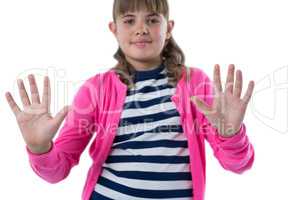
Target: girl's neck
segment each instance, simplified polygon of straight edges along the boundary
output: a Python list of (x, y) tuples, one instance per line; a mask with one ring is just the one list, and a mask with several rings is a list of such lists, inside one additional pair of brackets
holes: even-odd
[(126, 56), (126, 60), (138, 71), (144, 71), (151, 70), (157, 67), (161, 64), (161, 59), (159, 58), (147, 61), (143, 61), (137, 60), (127, 57)]

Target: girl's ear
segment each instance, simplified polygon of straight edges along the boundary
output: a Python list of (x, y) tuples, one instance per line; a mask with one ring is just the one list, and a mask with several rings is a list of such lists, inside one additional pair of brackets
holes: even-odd
[(117, 31), (116, 24), (114, 22), (110, 22), (109, 24), (109, 28), (112, 33), (116, 36)]
[(172, 31), (174, 27), (174, 20), (169, 20), (167, 23), (167, 34), (166, 39), (170, 39), (172, 35)]

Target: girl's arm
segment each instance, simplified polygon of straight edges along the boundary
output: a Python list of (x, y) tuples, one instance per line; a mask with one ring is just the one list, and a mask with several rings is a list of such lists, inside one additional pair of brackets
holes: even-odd
[(253, 90), (253, 83), (250, 82), (249, 86), (243, 98), (240, 98), (242, 86), (242, 81), (241, 72), (237, 70), (236, 77), (236, 81), (234, 81), (234, 66), (229, 66), (228, 75), (226, 83), (226, 87), (223, 93), (219, 73), (220, 70), (217, 64), (214, 71), (214, 82), (211, 81), (205, 73), (200, 70), (195, 70), (194, 75), (198, 83), (196, 83), (197, 87), (193, 91), (196, 97), (193, 105), (197, 111), (196, 113), (201, 133), (204, 134), (204, 138), (208, 141), (213, 150), (215, 156), (221, 164), (223, 168), (237, 173), (241, 173), (252, 166), (254, 159), (254, 150), (252, 145), (249, 141), (246, 131), (246, 127), (243, 121), (244, 115)]
[(31, 166), (35, 173), (45, 180), (51, 183), (55, 183), (60, 181), (67, 177), (72, 167), (78, 164), (81, 155), (91, 138), (93, 130), (92, 129), (94, 124), (97, 107), (96, 98), (97, 100), (97, 80), (97, 76), (88, 80), (81, 86), (74, 99), (70, 110), (56, 140), (51, 143), (51, 148), (48, 152), (41, 154), (32, 153), (26, 145), (26, 149), (28, 153)]
[(215, 156), (224, 169), (229, 170), (236, 173), (241, 173), (248, 169), (252, 167), (254, 160), (254, 149), (248, 138), (246, 131), (246, 127), (244, 123), (238, 132), (234, 136), (230, 137), (223, 137), (218, 133), (217, 129), (211, 126), (207, 120), (208, 119), (203, 119), (203, 124), (208, 124), (207, 128), (205, 128), (205, 138), (209, 143), (213, 150)]

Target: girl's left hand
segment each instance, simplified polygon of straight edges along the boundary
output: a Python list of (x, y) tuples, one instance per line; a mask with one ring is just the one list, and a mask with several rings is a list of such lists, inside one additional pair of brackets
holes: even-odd
[(192, 101), (196, 106), (207, 118), (210, 123), (217, 128), (219, 133), (221, 136), (228, 137), (235, 135), (239, 130), (242, 124), (245, 114), (248, 103), (252, 95), (254, 88), (254, 81), (250, 81), (245, 95), (241, 98), (243, 79), (241, 70), (236, 70), (236, 79), (234, 76), (235, 72), (235, 68), (233, 64), (229, 65), (228, 70), (227, 78), (225, 86), (225, 91), (222, 90), (222, 87), (220, 73), (220, 67), (217, 63), (214, 68), (213, 85), (214, 83), (214, 93), (213, 102), (211, 106), (207, 105), (204, 101), (194, 96), (190, 97)]

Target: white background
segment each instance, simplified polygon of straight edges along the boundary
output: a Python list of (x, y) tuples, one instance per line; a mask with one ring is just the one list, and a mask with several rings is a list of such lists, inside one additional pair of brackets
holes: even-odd
[[(170, 0), (171, 16), (175, 21), (174, 37), (186, 54), (187, 65), (202, 68), (211, 78), (213, 64), (221, 63), (224, 81), (227, 65), (232, 62), (243, 71), (246, 81), (255, 80), (256, 88), (245, 119), (248, 135), (255, 148), (256, 157), (253, 168), (241, 175), (234, 174), (223, 169), (212, 155), (211, 149), (207, 144), (207, 181), (206, 200), (245, 200), (262, 199), (283, 200), (300, 199), (299, 190), (300, 169), (299, 160), (299, 130), (296, 126), (299, 109), (299, 98), (296, 79), (299, 72), (300, 35), (299, 26), (300, 13), (296, 1), (286, 0), (254, 0), (250, 1), (232, 0), (227, 1), (215, 0)], [(16, 79), (25, 77), (30, 73), (36, 74), (40, 86), (42, 82), (42, 76), (48, 73), (53, 86), (53, 99), (52, 109), (53, 113), (72, 100), (75, 91), (84, 80), (99, 72), (103, 72), (114, 65), (115, 61), (112, 56), (118, 47), (115, 39), (108, 29), (108, 23), (111, 19), (112, 1), (46, 0), (0, 0), (0, 78), (1, 82), (0, 115), (1, 128), (0, 139), (0, 192), (0, 199), (29, 199), (33, 200), (72, 199), (80, 199), (87, 172), (91, 162), (86, 150), (83, 154), (79, 165), (73, 168), (68, 178), (57, 184), (49, 184), (35, 175), (29, 165), (24, 143), (13, 114), (10, 110), (4, 97), (5, 91), (11, 91), (20, 104), (16, 87)]]

